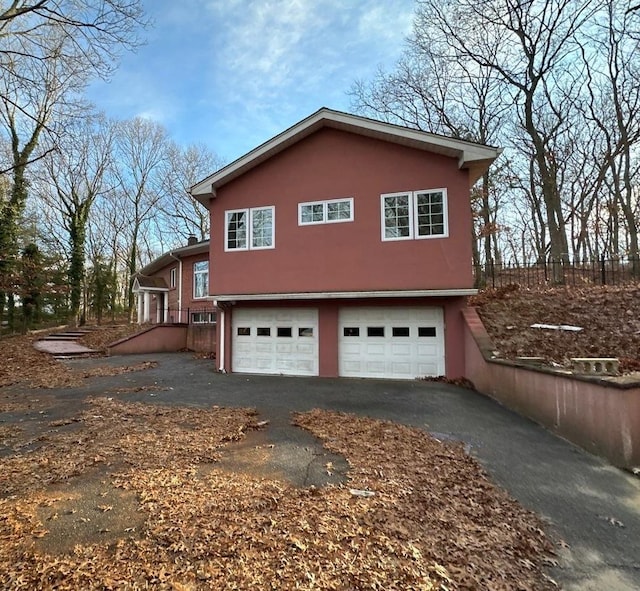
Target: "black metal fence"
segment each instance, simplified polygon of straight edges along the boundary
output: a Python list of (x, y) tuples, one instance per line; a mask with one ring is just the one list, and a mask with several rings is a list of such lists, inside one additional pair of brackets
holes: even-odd
[(474, 266), (475, 285), (479, 288), (488, 287), (497, 288), (512, 284), (516, 284), (526, 287), (533, 287), (547, 285), (564, 285), (575, 286), (598, 285), (621, 285), (640, 282), (640, 260), (627, 258), (608, 259), (602, 258), (598, 260), (582, 261), (552, 261), (530, 264), (506, 263), (494, 263)]

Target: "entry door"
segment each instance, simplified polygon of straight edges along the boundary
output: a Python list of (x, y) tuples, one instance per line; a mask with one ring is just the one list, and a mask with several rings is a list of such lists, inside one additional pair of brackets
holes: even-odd
[(232, 331), (232, 368), (233, 372), (293, 375), (318, 375), (318, 311), (314, 308), (239, 308), (233, 310)]
[(445, 375), (445, 365), (443, 310), (437, 307), (346, 307), (340, 310), (339, 321), (339, 375), (347, 377), (363, 377), (409, 379), (419, 377)]

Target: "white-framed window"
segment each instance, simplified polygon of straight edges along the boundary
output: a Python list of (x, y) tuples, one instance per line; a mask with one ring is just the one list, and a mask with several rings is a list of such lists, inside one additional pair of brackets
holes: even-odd
[(192, 312), (191, 315), (191, 322), (194, 324), (216, 324), (216, 312)]
[(382, 240), (387, 241), (411, 239), (443, 238), (448, 237), (447, 189), (434, 189), (385, 194), (381, 195)]
[(208, 269), (209, 261), (200, 261), (193, 264), (193, 298), (205, 298), (208, 294)]
[(268, 249), (275, 247), (275, 206), (262, 207), (236, 210), (225, 211), (225, 251)]
[(332, 223), (349, 222), (354, 220), (353, 198), (343, 198), (339, 199), (301, 203), (298, 206), (298, 221), (299, 225), (307, 225), (327, 223)]
[(175, 268), (170, 269), (170, 288), (175, 288), (176, 286), (177, 268), (173, 267)]

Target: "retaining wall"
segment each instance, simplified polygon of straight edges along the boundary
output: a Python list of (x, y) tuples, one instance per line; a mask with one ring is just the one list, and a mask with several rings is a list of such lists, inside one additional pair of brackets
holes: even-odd
[(216, 324), (190, 324), (176, 323), (174, 324), (160, 324), (149, 327), (109, 345), (107, 349), (109, 355), (119, 355), (164, 352), (174, 352), (186, 349), (198, 352), (215, 353), (216, 331)]
[(462, 311), (465, 321), (465, 377), (472, 381), (477, 390), (493, 398), (512, 410), (530, 418), (554, 432), (593, 453), (604, 457), (616, 466), (628, 468), (640, 466), (640, 383), (618, 383), (602, 378), (579, 377), (544, 368), (527, 367), (522, 364), (492, 358), (493, 345), (475, 309), (469, 308)]

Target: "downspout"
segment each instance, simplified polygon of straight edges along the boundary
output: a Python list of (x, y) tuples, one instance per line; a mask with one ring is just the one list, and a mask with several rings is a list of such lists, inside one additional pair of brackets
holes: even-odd
[(219, 359), (219, 372), (226, 373), (224, 365), (225, 353), (225, 322), (226, 316), (224, 307), (220, 306), (217, 301), (213, 301), (220, 313), (220, 322), (219, 326), (220, 330), (220, 336), (219, 340), (220, 344)]
[(177, 257), (170, 251), (169, 256), (176, 260), (179, 264), (178, 271), (178, 282), (177, 286), (178, 292), (178, 320), (177, 318), (178, 323), (181, 323), (182, 309), (182, 260), (178, 257)]

